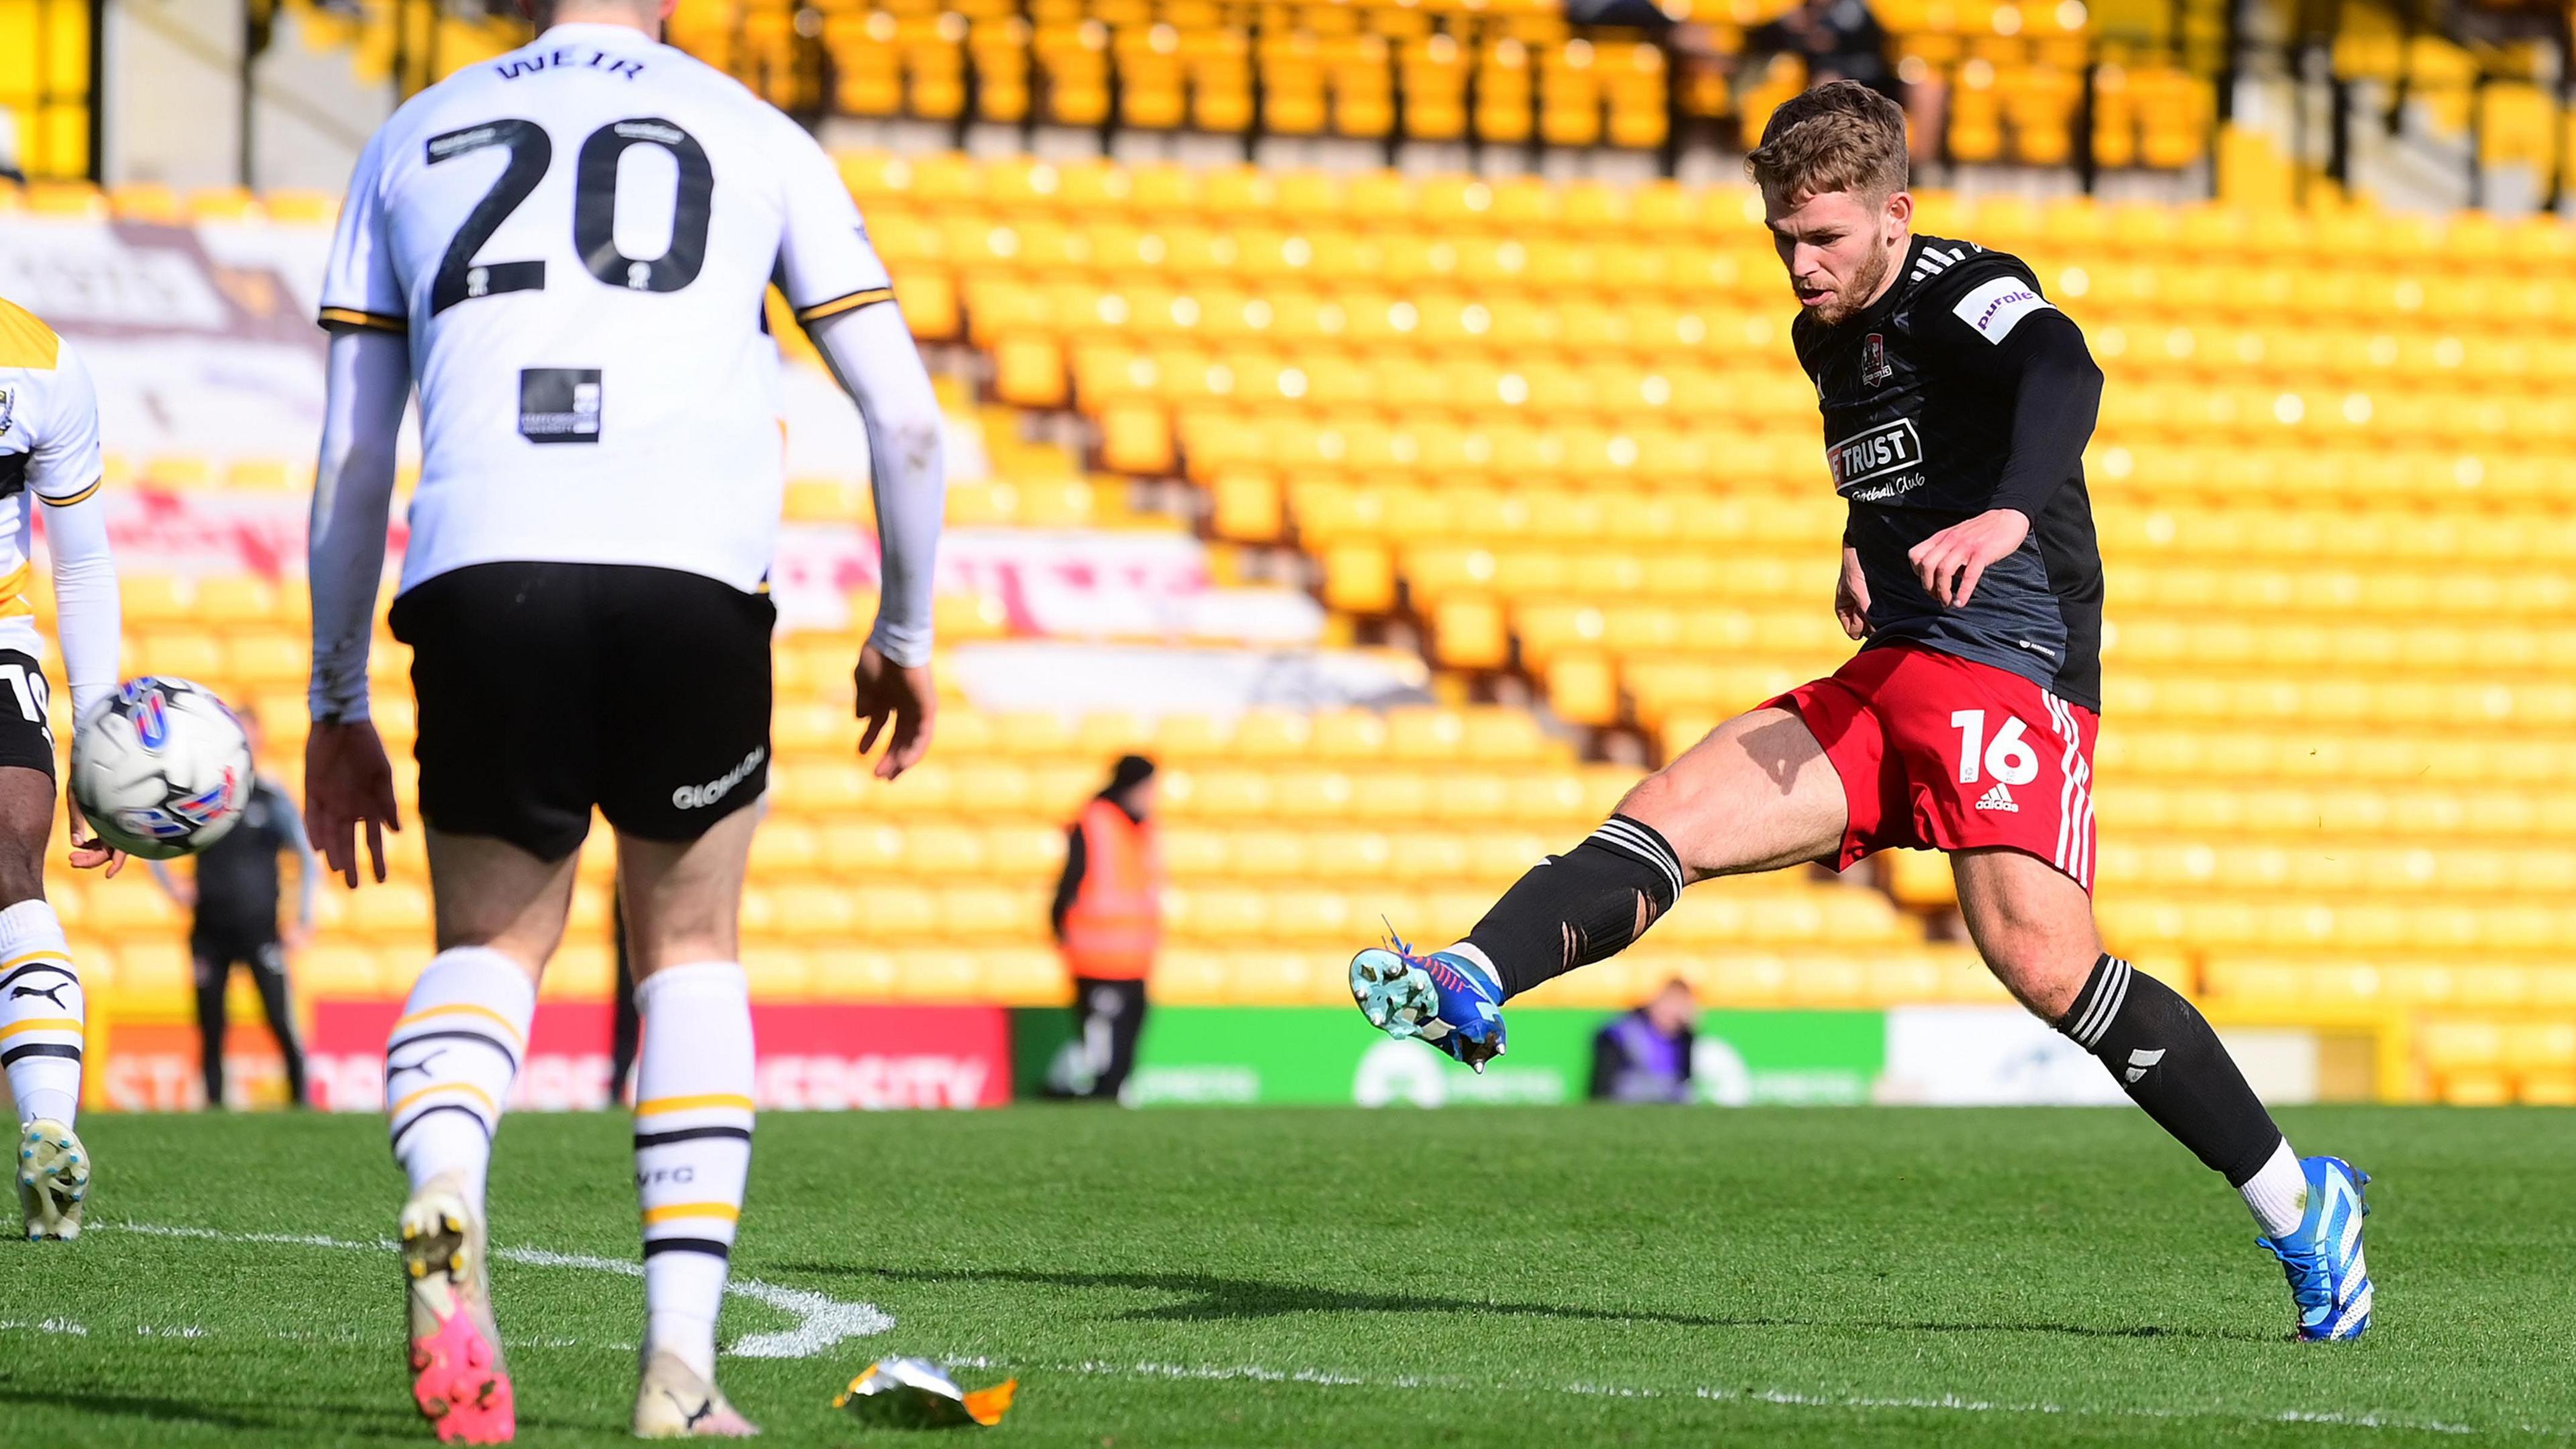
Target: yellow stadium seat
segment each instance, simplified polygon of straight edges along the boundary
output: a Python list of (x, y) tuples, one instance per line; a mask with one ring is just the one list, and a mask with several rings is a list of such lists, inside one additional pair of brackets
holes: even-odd
[(1043, 939), (1048, 929), (1047, 904), (1052, 894), (1035, 889), (978, 885), (949, 887), (940, 892), (936, 904), (938, 930), (942, 939), (1013, 939), (1025, 941)]
[(1051, 948), (1027, 947), (988, 947), (979, 952), (980, 997), (1010, 1005), (1039, 1006), (1063, 1006), (1071, 1003), (1071, 982), (1060, 957)]
[(365, 947), (348, 944), (326, 943), (312, 946), (298, 953), (292, 964), (295, 984), (312, 997), (371, 999), (408, 988), (409, 982), (395, 984), (379, 968), (377, 953)]
[[(843, 921), (832, 934), (849, 935), (853, 929), (865, 940), (917, 938), (933, 935), (938, 929), (937, 904), (928, 889), (917, 886), (862, 886), (852, 890), (816, 890), (813, 899), (800, 902), (817, 912), (809, 918), (819, 927), (826, 921)], [(841, 904), (833, 906), (820, 898), (827, 895)]]
[(975, 830), (967, 825), (947, 825), (943, 822), (921, 822), (904, 831), (904, 872), (928, 879), (954, 879), (977, 876), (987, 865), (987, 855), (984, 851), (984, 830)]
[(382, 884), (368, 883), (351, 898), (347, 911), (348, 925), (356, 932), (381, 939), (425, 939), (431, 924), (430, 895), (422, 886), (398, 880)]
[(755, 945), (746, 944), (743, 953), (743, 964), (751, 996), (755, 1002), (791, 1002), (808, 1000), (816, 993), (812, 960), (806, 951), (790, 946), (765, 941)]
[(891, 952), (881, 947), (837, 946), (816, 945), (807, 949), (808, 975), (813, 993), (820, 999), (838, 1001), (875, 1001), (894, 997), (899, 966)]

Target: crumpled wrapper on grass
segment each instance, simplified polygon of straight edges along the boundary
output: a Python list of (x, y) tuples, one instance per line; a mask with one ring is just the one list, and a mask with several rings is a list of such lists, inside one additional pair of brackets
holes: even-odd
[(1016, 1387), (1016, 1378), (986, 1389), (963, 1391), (942, 1369), (930, 1362), (919, 1358), (897, 1357), (878, 1361), (860, 1374), (833, 1402), (833, 1406), (868, 1425), (915, 1429), (997, 1425), (1010, 1406)]

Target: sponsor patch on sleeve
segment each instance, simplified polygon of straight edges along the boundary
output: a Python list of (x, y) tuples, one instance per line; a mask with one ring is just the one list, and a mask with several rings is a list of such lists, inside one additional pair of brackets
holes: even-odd
[(2024, 317), (2055, 309), (2029, 283), (2015, 277), (2002, 277), (1976, 287), (1954, 309), (1954, 313), (1988, 342), (2001, 344)]

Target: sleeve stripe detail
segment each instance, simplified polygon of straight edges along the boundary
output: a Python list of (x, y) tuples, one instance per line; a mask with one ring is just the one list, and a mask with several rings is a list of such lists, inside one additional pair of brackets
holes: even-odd
[(86, 500), (99, 491), (104, 481), (103, 474), (87, 486), (70, 495), (56, 497), (37, 492), (35, 496), (42, 502), (50, 506), (61, 507), (77, 504)]
[(862, 307), (895, 299), (892, 287), (878, 287), (847, 294), (795, 311), (795, 320), (801, 324), (807, 324)]
[(319, 312), (318, 323), (324, 327), (349, 326), (400, 334), (408, 331), (407, 319), (372, 313), (356, 309), (324, 306)]

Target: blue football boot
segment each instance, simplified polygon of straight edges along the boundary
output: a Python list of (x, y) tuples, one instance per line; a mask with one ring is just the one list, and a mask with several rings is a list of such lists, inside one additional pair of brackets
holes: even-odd
[(2316, 1156), (2300, 1160), (2308, 1188), (2302, 1224), (2280, 1238), (2258, 1237), (2257, 1243), (2282, 1262), (2298, 1315), (2296, 1336), (2303, 1341), (2339, 1341), (2359, 1338), (2369, 1327), (2374, 1287), (2366, 1272), (2363, 1249), (2363, 1221), (2369, 1211), (2361, 1189), (2370, 1177), (2337, 1157)]
[(1395, 1038), (1418, 1037), (1480, 1073), (1487, 1062), (1506, 1051), (1501, 988), (1484, 968), (1460, 953), (1445, 951), (1416, 955), (1403, 941), (1391, 939), (1391, 946), (1366, 948), (1354, 957), (1349, 971), (1352, 995), (1370, 1023)]

